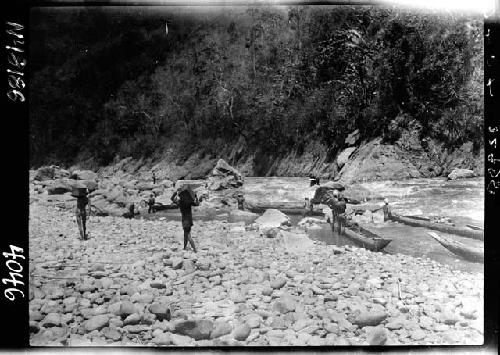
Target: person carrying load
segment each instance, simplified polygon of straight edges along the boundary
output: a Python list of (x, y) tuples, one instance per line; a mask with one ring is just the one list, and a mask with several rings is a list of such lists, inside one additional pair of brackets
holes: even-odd
[(194, 242), (191, 236), (191, 229), (193, 225), (192, 210), (192, 206), (199, 206), (201, 199), (198, 198), (189, 185), (184, 185), (177, 189), (171, 197), (172, 202), (178, 205), (180, 209), (182, 217), (182, 224), (184, 232), (184, 250), (187, 250), (188, 241), (194, 252), (197, 252), (196, 247)]
[(77, 223), (79, 230), (81, 240), (85, 240), (89, 239), (86, 227), (87, 213), (86, 209), (88, 205), (89, 213), (91, 213), (90, 204), (90, 200), (88, 196), (88, 189), (85, 187), (74, 187), (72, 191), (71, 195), (77, 199), (76, 202), (75, 215)]

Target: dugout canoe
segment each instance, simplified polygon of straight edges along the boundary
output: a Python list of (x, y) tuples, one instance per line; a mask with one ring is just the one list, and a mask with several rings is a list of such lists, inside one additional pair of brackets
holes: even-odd
[(412, 218), (407, 216), (399, 216), (391, 213), (390, 219), (397, 222), (416, 227), (421, 227), (438, 231), (450, 234), (453, 234), (466, 237), (473, 239), (484, 241), (484, 231), (480, 230), (476, 230), (468, 228), (453, 226), (448, 225), (443, 223), (436, 223), (428, 221), (417, 219)]
[[(296, 202), (279, 202), (272, 204), (255, 204), (245, 203), (245, 206), (248, 211), (255, 213), (262, 213), (269, 209), (276, 209), (286, 214), (293, 215), (304, 215), (304, 209), (303, 204)], [(317, 208), (312, 211), (308, 211), (306, 215), (309, 216), (324, 216), (322, 209)]]
[(468, 246), (462, 243), (445, 236), (441, 236), (434, 232), (429, 232), (427, 233), (448, 250), (457, 255), (460, 256), (466, 260), (476, 262), (484, 262), (484, 248), (480, 248)]
[(343, 235), (352, 240), (366, 249), (377, 252), (382, 250), (393, 240), (380, 237), (374, 233), (371, 232), (363, 228), (358, 225), (350, 225), (345, 227)]

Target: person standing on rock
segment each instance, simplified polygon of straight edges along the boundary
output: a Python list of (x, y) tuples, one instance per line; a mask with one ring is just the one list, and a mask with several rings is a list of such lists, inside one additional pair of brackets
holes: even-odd
[(189, 243), (195, 253), (197, 252), (195, 244), (191, 236), (191, 229), (193, 225), (192, 210), (192, 206), (199, 206), (200, 201), (196, 195), (191, 189), (188, 185), (184, 185), (175, 191), (171, 198), (172, 201), (179, 206), (181, 212), (182, 218), (182, 224), (184, 232), (184, 250), (187, 250), (187, 245), (189, 241)]
[(236, 198), (238, 206), (238, 210), (244, 210), (244, 205), (245, 199), (242, 193), (238, 193), (237, 197)]
[(309, 198), (305, 198), (304, 206), (303, 217), (304, 217), (309, 214), (312, 215), (313, 208), (313, 204), (311, 203)]
[(156, 177), (154, 171), (152, 174), (153, 184), (156, 184)]
[(88, 196), (88, 188), (74, 188), (72, 195), (77, 198), (75, 212), (76, 219), (80, 234), (80, 240), (87, 240), (88, 236), (86, 226), (87, 214), (86, 209), (88, 205), (89, 210), (89, 214), (91, 212), (90, 207), (90, 200)]
[(154, 194), (151, 194), (147, 204), (148, 204), (148, 214), (156, 212), (155, 211), (154, 207), (155, 201)]
[(337, 198), (336, 209), (337, 220), (338, 230), (338, 234), (342, 234), (343, 230), (344, 227), (345, 229), (346, 219), (346, 213), (345, 215), (346, 207), (346, 199), (341, 195), (343, 194), (339, 193)]
[(384, 222), (390, 220), (391, 214), (389, 203), (389, 201), (386, 197), (384, 200), (384, 204), (382, 208), (383, 210), (384, 218)]

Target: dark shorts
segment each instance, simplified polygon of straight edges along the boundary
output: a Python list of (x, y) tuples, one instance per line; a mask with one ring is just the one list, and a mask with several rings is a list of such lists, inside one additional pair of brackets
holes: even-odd
[(185, 233), (190, 233), (191, 229), (191, 226), (183, 226), (183, 229)]

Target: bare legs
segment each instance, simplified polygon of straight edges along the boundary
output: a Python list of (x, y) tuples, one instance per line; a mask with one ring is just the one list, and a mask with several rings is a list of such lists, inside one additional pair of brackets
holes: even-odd
[(77, 224), (79, 229), (80, 235), (83, 240), (87, 239), (86, 226), (86, 216), (78, 215), (76, 216), (77, 222)]
[(184, 228), (184, 250), (187, 250), (187, 245), (189, 241), (189, 243), (194, 252), (197, 252), (194, 241), (193, 240), (191, 237), (190, 230), (191, 232), (191, 228)]

